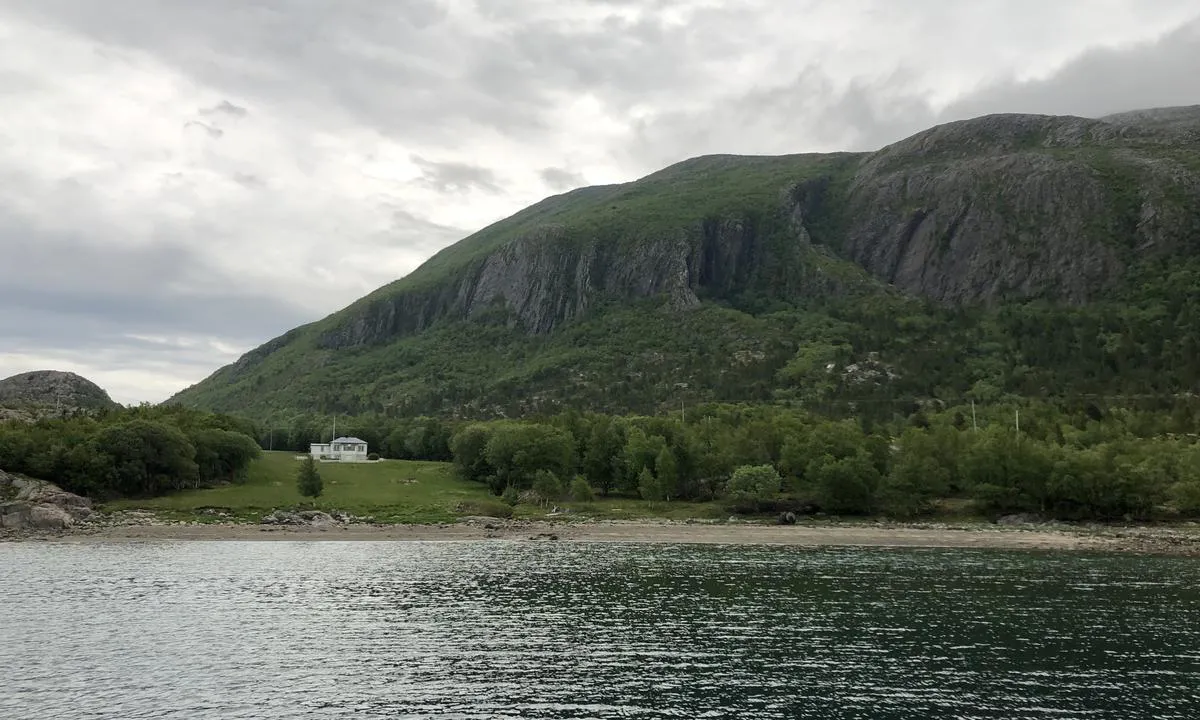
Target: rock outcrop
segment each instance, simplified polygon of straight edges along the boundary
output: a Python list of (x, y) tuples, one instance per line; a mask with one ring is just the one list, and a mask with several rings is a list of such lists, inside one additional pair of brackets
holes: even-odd
[(67, 492), (52, 483), (10, 474), (0, 471), (0, 530), (58, 530), (68, 528), (92, 515), (92, 504), (89, 499)]
[(116, 406), (106, 391), (94, 383), (74, 373), (57, 371), (33, 371), (12, 376), (0, 381), (0, 406), (28, 407), (33, 406), (71, 410), (79, 409), (92, 410), (111, 408)]
[(1027, 115), (997, 115), (939, 126), (874, 153), (863, 162), (853, 177), (845, 202), (851, 220), (842, 243), (846, 254), (874, 275), (907, 292), (950, 304), (992, 303), (1007, 298), (1044, 297), (1072, 303), (1087, 303), (1120, 281), (1129, 261), (1151, 255), (1165, 256), (1195, 242), (1200, 227), (1200, 168), (1183, 128), (1200, 128), (1200, 111), (1172, 113), (1170, 130), (1162, 130), (1154, 119), (1138, 125), (1138, 115), (1123, 116), (1120, 123), (1080, 118)]

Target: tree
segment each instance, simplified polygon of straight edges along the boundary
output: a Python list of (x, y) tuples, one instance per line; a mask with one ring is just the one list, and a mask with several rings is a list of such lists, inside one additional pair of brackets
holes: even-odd
[(898, 516), (912, 516), (930, 512), (936, 499), (948, 493), (955, 470), (950, 461), (940, 454), (935, 430), (913, 427), (905, 431), (898, 442), (898, 455), (889, 475), (883, 481), (880, 491), (880, 499), (885, 511)]
[(664, 446), (657, 455), (655, 462), (655, 475), (667, 499), (678, 494), (677, 489), (679, 479), (678, 466), (675, 456), (668, 447)]
[(570, 487), (569, 493), (571, 500), (578, 502), (590, 502), (594, 500), (594, 493), (593, 489), (585, 477), (577, 474)]
[(541, 469), (535, 471), (532, 486), (533, 492), (537, 494), (543, 505), (560, 500), (565, 492), (561, 479), (552, 471)]
[(779, 491), (781, 483), (781, 477), (774, 467), (768, 464), (746, 465), (739, 467), (733, 472), (727, 487), (727, 496), (733, 501), (754, 503), (771, 498)]
[(195, 487), (199, 479), (199, 469), (195, 462), (196, 449), (180, 429), (160, 422), (138, 419), (105, 427), (96, 436), (92, 444), (95, 452), (105, 455), (111, 468), (111, 481), (106, 483), (108, 491), (125, 496), (151, 496), (174, 490)]
[(621, 455), (625, 442), (621, 425), (607, 417), (601, 417), (593, 423), (583, 454), (583, 470), (589, 480), (603, 495), (607, 495), (615, 488), (620, 472), (621, 463), (623, 459)]
[(219, 482), (244, 482), (250, 463), (261, 455), (261, 450), (258, 445), (251, 437), (239, 432), (215, 429), (202, 429), (191, 432), (189, 438), (196, 450), (195, 459), (199, 469), (199, 482), (208, 486)]
[(515, 485), (520, 489), (530, 488), (538, 471), (544, 470), (559, 478), (573, 475), (575, 438), (567, 431), (547, 425), (534, 423), (513, 423), (496, 426), (483, 451), (487, 463), (493, 470), (495, 478), (491, 481), (493, 492), (500, 494), (507, 485)]
[(474, 424), (465, 427), (452, 437), (450, 444), (454, 464), (459, 476), (466, 480), (486, 482), (493, 471), (487, 460), (486, 449), (493, 432), (492, 427), (480, 424)]
[(303, 497), (316, 498), (322, 494), (323, 488), (323, 482), (313, 457), (310, 455), (303, 460), (299, 469), (297, 480), (297, 486), (298, 490)]
[(811, 461), (805, 471), (806, 478), (817, 487), (823, 509), (833, 513), (868, 514), (875, 510), (876, 493), (880, 480), (880, 474), (868, 452), (862, 447), (853, 454), (839, 459), (827, 454)]
[(657, 477), (656, 478), (649, 467), (643, 467), (638, 477), (638, 492), (643, 499), (654, 502), (661, 501), (665, 498), (665, 493), (661, 483)]

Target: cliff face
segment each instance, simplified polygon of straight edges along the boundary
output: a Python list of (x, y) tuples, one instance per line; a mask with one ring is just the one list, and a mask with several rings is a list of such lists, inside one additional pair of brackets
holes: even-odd
[(499, 308), (529, 333), (544, 334), (581, 316), (601, 301), (660, 297), (671, 307), (682, 311), (699, 305), (702, 297), (735, 298), (745, 292), (760, 292), (793, 299), (837, 291), (842, 281), (821, 272), (812, 261), (815, 252), (803, 220), (810, 204), (818, 197), (803, 184), (781, 190), (773, 204), (728, 216), (713, 216), (671, 228), (636, 230), (613, 237), (594, 237), (563, 224), (543, 225), (467, 265), (445, 282), (367, 299), (319, 336), (319, 347), (333, 349), (376, 343), (417, 333), (443, 318), (472, 318)]
[(1200, 111), (1174, 113), (1170, 130), (1162, 131), (1154, 120), (1140, 125), (1136, 115), (1121, 123), (1040, 116), (995, 116), (938, 127), (865, 158), (850, 184), (845, 206), (852, 219), (842, 243), (847, 255), (875, 275), (903, 290), (949, 304), (990, 303), (1013, 297), (1044, 297), (1084, 304), (1120, 281), (1128, 264), (1140, 258), (1188, 250), (1200, 233), (1200, 176), (1196, 140), (1186, 129), (1200, 126)]
[[(420, 332), (443, 317), (466, 318), (500, 307), (531, 333), (546, 333), (574, 319), (600, 300), (660, 296), (680, 310), (694, 306), (701, 297), (733, 298), (752, 291), (790, 300), (839, 291), (839, 283), (813, 271), (813, 235), (888, 285), (946, 304), (994, 303), (1011, 298), (1040, 297), (1083, 304), (1118, 283), (1132, 260), (1190, 249), (1200, 232), (1200, 107), (1124, 114), (1104, 120), (1030, 115), (996, 115), (939, 126), (873, 153), (781, 174), (774, 194), (716, 213), (701, 207), (685, 222), (667, 225), (650, 215), (641, 226), (615, 217), (616, 235), (575, 215), (566, 222), (545, 209), (533, 214), (540, 220), (459, 266), (440, 282), (398, 287), (362, 301), (320, 334), (320, 347), (338, 348), (375, 343)], [(670, 204), (673, 184), (696, 185), (712, 174), (699, 159), (634, 184), (591, 194), (584, 209), (638, 212), (647, 193), (658, 193)], [(841, 223), (809, 231), (815, 219), (836, 217)]]
[[(817, 307), (812, 301), (899, 292), (949, 306), (987, 306), (1039, 297), (1070, 306), (1090, 303), (1121, 287), (1132, 268), (1144, 260), (1200, 256), (1200, 106), (1196, 107), (1133, 112), (1097, 119), (1027, 115), (995, 115), (938, 126), (873, 153), (761, 157), (709, 156), (686, 161), (629, 184), (587, 188), (547, 199), (440, 252), (414, 272), (321, 321), (274, 339), (174, 399), (204, 405), (208, 391), (234, 385), (256, 394), (282, 377), (336, 377), (346, 351), (376, 352), (454, 322), (475, 320), (532, 338), (556, 336), (601, 311), (648, 300), (670, 311), (658, 322), (682, 324), (685, 313), (714, 304), (755, 315), (783, 305)], [(358, 380), (357, 403), (402, 380)], [(382, 356), (376, 364), (401, 377), (400, 359)], [(232, 390), (219, 393), (227, 411), (240, 402)], [(471, 388), (477, 379), (455, 375), (456, 388)]]

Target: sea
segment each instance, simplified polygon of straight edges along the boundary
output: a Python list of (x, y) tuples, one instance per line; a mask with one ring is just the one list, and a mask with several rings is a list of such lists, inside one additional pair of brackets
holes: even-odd
[(428, 542), (289, 541), (0, 543), (0, 716), (3, 720), (176, 718), (189, 720), (357, 718), (720, 718), (993, 719), (1053, 718), (1195, 720), (1200, 717), (1200, 560), (1065, 552), (494, 541)]

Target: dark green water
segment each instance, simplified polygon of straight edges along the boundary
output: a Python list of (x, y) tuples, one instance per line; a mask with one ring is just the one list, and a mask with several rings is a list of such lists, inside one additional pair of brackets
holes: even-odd
[(0, 718), (499, 718), (1200, 718), (1200, 562), (1185, 559), (990, 552), (578, 544), (330, 542), (0, 545)]

